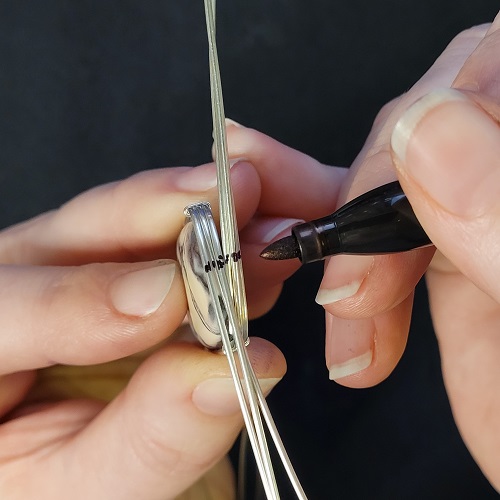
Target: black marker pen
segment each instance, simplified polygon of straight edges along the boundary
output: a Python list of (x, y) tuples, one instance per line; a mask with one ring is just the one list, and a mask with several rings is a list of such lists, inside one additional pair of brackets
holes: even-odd
[(398, 181), (376, 188), (354, 199), (329, 216), (292, 227), (292, 235), (272, 243), (262, 251), (261, 257), (271, 260), (280, 260), (299, 258), (303, 264), (317, 261), (336, 254), (363, 254), (367, 255), (403, 252), (431, 244), (430, 240), (416, 218), (410, 204)]

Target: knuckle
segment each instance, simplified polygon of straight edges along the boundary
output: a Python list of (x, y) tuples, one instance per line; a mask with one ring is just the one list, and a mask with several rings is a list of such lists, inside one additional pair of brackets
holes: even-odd
[[(180, 475), (184, 476), (189, 475), (196, 475), (206, 470), (212, 466), (214, 462), (214, 457), (204, 457), (202, 453), (198, 454), (194, 453), (186, 448), (180, 440), (183, 437), (176, 438), (170, 434), (161, 426), (155, 427), (151, 425), (142, 425), (142, 432), (135, 432), (131, 442), (131, 449), (139, 463), (147, 470), (162, 477)], [(184, 435), (184, 441), (187, 441)]]
[(115, 351), (118, 344), (125, 342), (135, 334), (140, 325), (116, 318), (107, 301), (106, 286), (109, 273), (105, 269), (106, 264), (93, 264), (77, 267), (57, 268), (42, 279), (35, 302), (31, 327), (39, 352), (44, 354), (48, 365), (59, 363), (96, 363), (108, 360), (109, 350), (105, 347), (114, 346)]
[(374, 121), (374, 128), (381, 127), (387, 120), (401, 100), (403, 96), (400, 96), (390, 100), (385, 104), (384, 104), (377, 114)]

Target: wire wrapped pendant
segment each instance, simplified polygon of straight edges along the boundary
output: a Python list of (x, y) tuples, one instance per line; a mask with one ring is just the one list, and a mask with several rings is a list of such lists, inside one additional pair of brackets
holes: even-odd
[[(231, 325), (233, 321), (237, 325), (244, 344), (248, 345), (248, 334), (242, 323), (242, 318), (237, 316), (236, 312), (231, 309), (232, 296), (230, 282), (226, 279), (228, 266), (237, 265), (242, 256), (240, 250), (225, 254), (222, 250), (209, 203), (201, 202), (186, 207), (185, 214), (187, 218), (186, 223), (178, 239), (177, 246), (177, 253), (183, 275), (188, 303), (190, 320), (193, 331), (198, 340), (206, 347), (213, 350), (224, 349), (220, 320), (229, 331), (229, 338), (232, 350), (236, 348), (234, 337), (235, 333)], [(220, 307), (221, 318), (219, 320), (217, 303)], [(229, 313), (234, 317), (229, 320)]]

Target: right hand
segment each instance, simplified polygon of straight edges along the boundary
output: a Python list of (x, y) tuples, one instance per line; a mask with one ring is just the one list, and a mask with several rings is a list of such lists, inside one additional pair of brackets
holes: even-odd
[[(391, 156), (390, 139), (395, 125), (409, 106), (434, 89), (452, 86), (467, 91), (465, 99), (427, 110), (408, 146), (408, 156), (399, 160), (401, 182), (420, 220), (441, 253), (432, 262), (434, 247), (400, 254), (364, 257), (344, 255), (329, 258), (317, 299), (326, 309), (326, 356), (331, 378), (345, 386), (362, 388), (377, 384), (391, 373), (404, 351), (409, 328), (415, 286), (431, 263), (427, 278), (431, 308), (442, 357), (445, 383), (458, 426), (469, 449), (493, 485), (500, 489), (500, 369), (500, 285), (500, 203), (500, 133), (499, 129), (500, 107), (500, 14), (491, 26), (478, 26), (459, 35), (418, 83), (407, 93), (389, 104), (381, 111), (361, 152), (345, 177), (332, 167), (330, 186), (315, 186), (314, 196), (307, 189), (324, 177), (323, 168), (298, 153), (261, 138), (259, 154), (277, 162), (282, 158), (281, 170), (286, 172), (281, 188), (281, 197), (276, 197), (276, 213), (299, 218), (307, 205), (310, 218), (326, 215), (335, 208), (376, 186), (394, 180), (397, 175)], [(231, 130), (229, 138), (230, 152), (252, 159), (252, 150), (244, 147), (256, 133)], [(283, 206), (282, 199), (300, 200), (296, 208)], [(334, 203), (332, 210), (323, 210), (325, 195)], [(292, 173), (306, 166), (308, 171), (297, 177)], [(273, 172), (272, 168), (258, 173), (265, 179)], [(442, 145), (433, 140), (433, 136), (442, 141)], [(461, 139), (453, 141), (452, 133)]]

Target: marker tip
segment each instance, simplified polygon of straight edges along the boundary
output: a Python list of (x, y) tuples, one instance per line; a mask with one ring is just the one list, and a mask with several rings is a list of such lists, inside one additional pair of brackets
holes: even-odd
[(287, 236), (270, 244), (261, 252), (260, 256), (267, 260), (284, 260), (296, 258), (300, 258), (301, 256), (299, 247), (296, 240), (293, 236)]

